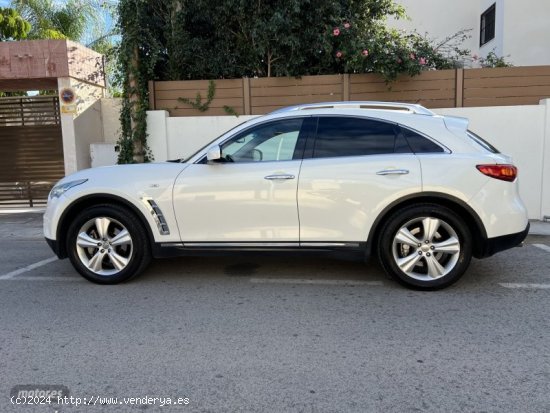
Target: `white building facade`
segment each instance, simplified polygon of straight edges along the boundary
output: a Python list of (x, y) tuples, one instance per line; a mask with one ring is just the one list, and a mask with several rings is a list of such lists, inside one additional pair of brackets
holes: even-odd
[(470, 50), (473, 56), (486, 57), (491, 51), (516, 66), (550, 65), (550, 0), (394, 0), (405, 8), (410, 20), (398, 20), (390, 19), (389, 26), (410, 31), (415, 30), (422, 34), (427, 33), (430, 38), (441, 40), (464, 29), (471, 29), (471, 38), (465, 41), (462, 46)]

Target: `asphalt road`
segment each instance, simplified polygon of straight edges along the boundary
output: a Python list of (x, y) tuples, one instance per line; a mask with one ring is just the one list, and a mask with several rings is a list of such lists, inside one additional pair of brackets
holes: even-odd
[[(529, 236), (526, 245), (483, 260), (475, 260), (459, 284), (440, 292), (416, 292), (407, 290), (385, 277), (378, 265), (321, 259), (275, 258), (186, 258), (155, 261), (142, 276), (125, 285), (98, 286), (79, 278), (67, 260), (45, 261), (53, 256), (41, 236), (41, 216), (36, 214), (0, 215), (0, 412), (407, 412), (550, 412), (550, 236)], [(115, 405), (65, 405), (17, 406), (10, 403), (10, 389), (22, 384), (67, 386), (72, 397), (106, 403), (96, 398), (118, 398)], [(160, 402), (130, 406), (125, 398), (146, 396), (171, 399), (188, 398), (188, 404), (160, 407)]]

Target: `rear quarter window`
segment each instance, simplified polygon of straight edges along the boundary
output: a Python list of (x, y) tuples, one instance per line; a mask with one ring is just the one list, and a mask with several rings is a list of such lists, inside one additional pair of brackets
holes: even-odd
[(433, 141), (427, 138), (412, 130), (402, 127), (402, 133), (411, 149), (415, 154), (422, 153), (441, 153), (445, 152), (445, 149)]
[(492, 153), (496, 154), (501, 152), (484, 139), (475, 133), (469, 130), (467, 132), (467, 136), (473, 141), (484, 149), (491, 153)]

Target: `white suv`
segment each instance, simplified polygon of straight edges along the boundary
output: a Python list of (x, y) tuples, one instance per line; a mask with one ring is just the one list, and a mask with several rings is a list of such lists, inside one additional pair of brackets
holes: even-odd
[(187, 159), (162, 163), (126, 165), (84, 170), (62, 179), (51, 191), (44, 219), (44, 236), (59, 258), (69, 257), (76, 270), (91, 282), (114, 284), (130, 279), (144, 269), (152, 257), (250, 251), (311, 252), (364, 259), (376, 253), (384, 269), (399, 282), (416, 289), (438, 289), (452, 284), (466, 271), (472, 256), (482, 258), (522, 243), (528, 231), (527, 212), (518, 194), (517, 170), (509, 158), (469, 130), (467, 119), (436, 115), (422, 106), (388, 102), (338, 102), (289, 107), (241, 124)]

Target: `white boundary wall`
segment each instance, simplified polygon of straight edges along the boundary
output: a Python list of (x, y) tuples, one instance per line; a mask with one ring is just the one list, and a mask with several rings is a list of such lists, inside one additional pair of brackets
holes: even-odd
[[(550, 216), (550, 99), (545, 99), (540, 105), (438, 109), (434, 111), (440, 114), (466, 117), (470, 119), (470, 128), (493, 144), (504, 153), (511, 155), (519, 169), (520, 193), (528, 209), (530, 219), (542, 219), (546, 216)], [(167, 111), (149, 111), (147, 119), (149, 136), (148, 141), (156, 161), (164, 161), (168, 159), (184, 158), (189, 156), (229, 129), (247, 120), (254, 118), (254, 116), (173, 117), (169, 117)]]

